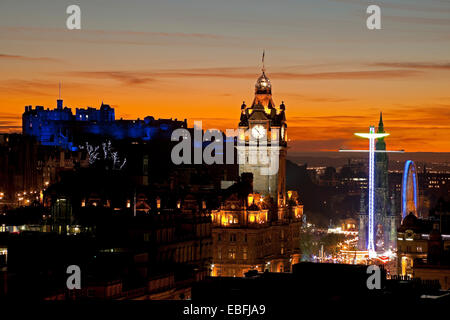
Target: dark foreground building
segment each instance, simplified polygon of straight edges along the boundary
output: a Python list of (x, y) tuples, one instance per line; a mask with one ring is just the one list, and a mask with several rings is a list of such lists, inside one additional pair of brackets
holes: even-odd
[[(124, 210), (116, 212), (107, 208), (84, 208), (85, 217), (78, 217), (84, 223), (65, 229), (63, 224), (47, 224), (49, 232), (26, 231), (18, 233), (0, 233), (0, 247), (7, 247), (7, 273), (2, 273), (0, 294), (12, 299), (52, 300), (71, 299), (185, 299), (190, 297), (190, 287), (193, 282), (200, 280), (209, 274), (212, 242), (211, 238), (210, 217), (199, 206), (194, 198), (186, 197), (179, 208), (161, 207), (154, 206), (150, 213), (138, 212), (136, 218), (131, 211)], [(67, 267), (72, 265), (79, 266), (81, 271), (81, 290), (68, 290), (66, 286), (67, 274)]]
[[(255, 271), (248, 272), (245, 278), (229, 277), (210, 277), (194, 286), (192, 290), (192, 300), (197, 303), (201, 302), (218, 303), (225, 301), (229, 303), (237, 302), (254, 303), (271, 303), (281, 308), (293, 304), (306, 307), (308, 303), (325, 306), (330, 303), (337, 302), (344, 307), (356, 306), (360, 303), (366, 304), (371, 303), (386, 303), (390, 305), (402, 302), (414, 303), (419, 302), (429, 302), (428, 297), (433, 297), (433, 302), (450, 303), (449, 296), (446, 291), (440, 291), (439, 281), (423, 281), (419, 279), (412, 280), (394, 279), (386, 279), (386, 273), (380, 268), (381, 280), (381, 288), (369, 290), (367, 286), (368, 277), (373, 273), (367, 273), (367, 266), (358, 265), (306, 263), (300, 263), (293, 266), (293, 273), (275, 273), (269, 272), (259, 273)], [(291, 306), (287, 309), (292, 310)]]

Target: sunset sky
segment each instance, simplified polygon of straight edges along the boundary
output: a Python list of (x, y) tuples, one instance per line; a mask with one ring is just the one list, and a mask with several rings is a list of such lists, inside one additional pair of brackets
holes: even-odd
[[(285, 101), (291, 150), (298, 151), (317, 151), (364, 147), (368, 142), (354, 137), (353, 132), (368, 131), (368, 126), (378, 122), (379, 112), (383, 111), (385, 128), (391, 135), (386, 139), (388, 148), (410, 151), (450, 152), (450, 0), (396, 0), (391, 1), (323, 0), (308, 1), (292, 0), (141, 0), (39, 1), (1, 0), (0, 8), (0, 131), (5, 132), (20, 132), (21, 116), (25, 105), (55, 107), (58, 96), (58, 82), (62, 81), (62, 97), (67, 107), (99, 107), (102, 101), (116, 108), (116, 118), (143, 118), (149, 114), (157, 118), (187, 118), (190, 126), (196, 120), (203, 120), (204, 127), (224, 129), (237, 127), (242, 101), (252, 102), (255, 82), (261, 71), (261, 55), (264, 48), (267, 74), (272, 82), (274, 102), (278, 105)], [(382, 15), (382, 30), (367, 30), (366, 23), (368, 4), (379, 4)], [(77, 3), (81, 8), (81, 30), (66, 30), (66, 7)]]

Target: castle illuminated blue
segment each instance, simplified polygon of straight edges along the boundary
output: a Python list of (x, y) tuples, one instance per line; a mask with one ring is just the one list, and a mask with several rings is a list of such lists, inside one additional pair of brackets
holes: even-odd
[(25, 111), (22, 116), (22, 131), (24, 135), (34, 136), (42, 145), (51, 146), (57, 146), (69, 150), (76, 151), (82, 143), (92, 136), (102, 136), (117, 140), (128, 139), (137, 139), (145, 141), (156, 139), (170, 139), (172, 131), (178, 128), (187, 128), (187, 120), (182, 121), (169, 119), (155, 119), (149, 115), (142, 120), (138, 119), (134, 120), (116, 120), (114, 108), (107, 104), (102, 103), (99, 109), (89, 107), (85, 109), (77, 108), (74, 116), (71, 108), (63, 107), (63, 99), (58, 99), (56, 108), (52, 110), (46, 109), (42, 106), (36, 106), (33, 110), (33, 106), (26, 106)]

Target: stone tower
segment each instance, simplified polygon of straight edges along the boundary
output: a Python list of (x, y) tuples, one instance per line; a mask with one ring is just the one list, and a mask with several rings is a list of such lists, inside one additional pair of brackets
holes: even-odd
[(285, 168), (286, 154), (287, 128), (284, 102), (277, 109), (272, 97), (272, 86), (263, 68), (262, 73), (255, 83), (255, 95), (251, 106), (246, 106), (244, 102), (241, 107), (241, 113), (238, 132), (238, 148), (239, 174), (247, 172), (253, 173), (253, 191), (260, 194), (264, 197), (269, 195), (278, 206), (282, 206), (286, 204), (286, 183)]

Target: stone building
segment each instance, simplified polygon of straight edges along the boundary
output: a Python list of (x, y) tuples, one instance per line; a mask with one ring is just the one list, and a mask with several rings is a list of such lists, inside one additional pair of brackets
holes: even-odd
[(429, 235), (433, 227), (430, 221), (419, 219), (412, 213), (411, 213), (405, 217), (398, 229), (398, 241), (397, 239), (398, 246), (397, 259), (398, 257), (397, 265), (398, 269), (397, 271), (400, 275), (413, 277), (413, 273), (414, 261), (417, 259), (426, 259), (428, 250), (428, 243)]
[[(219, 209), (212, 211), (213, 235), (213, 255), (212, 276), (244, 276), (244, 273), (250, 270), (281, 272), (290, 271), (292, 265), (300, 260), (299, 236), (303, 212), (303, 206), (299, 204), (298, 193), (286, 190), (286, 172), (285, 168), (287, 145), (287, 128), (284, 102), (277, 108), (272, 98), (272, 87), (263, 67), (262, 73), (255, 84), (255, 97), (251, 106), (242, 105), (237, 140), (237, 145), (240, 181), (226, 190)], [(267, 161), (260, 160), (265, 156)]]
[(427, 219), (423, 219), (417, 218), (412, 212), (404, 218), (401, 225), (398, 229), (398, 251), (397, 256), (398, 274), (412, 278), (419, 278), (423, 280), (438, 280), (442, 289), (447, 290), (450, 288), (450, 236), (447, 228), (443, 228), (439, 221)]

